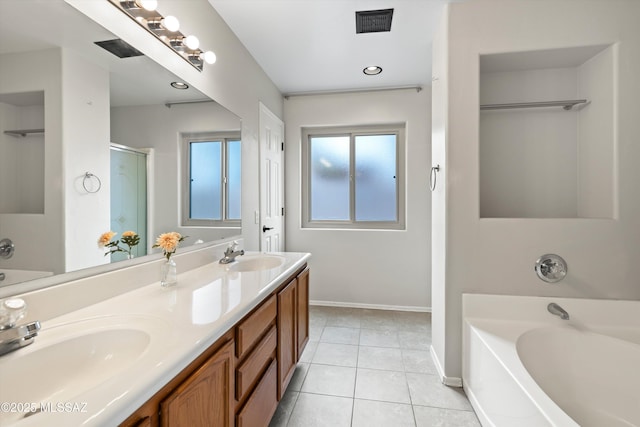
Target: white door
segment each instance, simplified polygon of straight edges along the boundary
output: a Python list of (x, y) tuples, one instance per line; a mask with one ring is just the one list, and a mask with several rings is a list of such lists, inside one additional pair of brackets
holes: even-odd
[(284, 123), (261, 103), (260, 108), (260, 222), (259, 226), (260, 240), (260, 251), (265, 252), (273, 252), (284, 251), (284, 167)]

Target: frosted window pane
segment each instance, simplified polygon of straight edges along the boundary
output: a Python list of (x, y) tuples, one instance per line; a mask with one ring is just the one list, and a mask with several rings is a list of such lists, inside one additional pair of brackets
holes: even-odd
[(190, 142), (190, 219), (204, 219), (221, 220), (221, 157), (222, 145), (220, 141), (214, 141), (210, 142)]
[(356, 221), (397, 221), (396, 153), (396, 135), (364, 135), (355, 137), (355, 209)]
[(311, 220), (350, 220), (349, 187), (350, 140), (349, 136), (337, 136), (335, 137), (310, 137), (310, 165), (311, 169), (310, 180), (311, 208)]
[(241, 140), (235, 140), (227, 142), (227, 189), (228, 193), (227, 198), (228, 207), (227, 218), (234, 220), (240, 220), (241, 216)]

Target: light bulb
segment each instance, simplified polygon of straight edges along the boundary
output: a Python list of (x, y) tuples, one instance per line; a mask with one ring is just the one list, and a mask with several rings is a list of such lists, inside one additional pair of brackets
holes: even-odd
[(194, 50), (198, 49), (199, 45), (199, 41), (197, 37), (192, 35), (188, 35), (184, 40), (184, 43), (189, 49)]
[(205, 62), (209, 64), (213, 64), (215, 63), (217, 59), (216, 54), (212, 51), (207, 51), (203, 53), (200, 56)]
[(166, 29), (171, 32), (175, 32), (179, 30), (179, 22), (177, 18), (171, 15), (164, 17), (161, 22), (162, 26)]
[(136, 0), (136, 3), (141, 7), (148, 11), (152, 11), (156, 10), (158, 4), (157, 0)]

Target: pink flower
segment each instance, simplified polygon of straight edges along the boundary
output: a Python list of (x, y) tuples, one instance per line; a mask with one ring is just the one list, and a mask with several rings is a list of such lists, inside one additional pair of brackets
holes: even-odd
[(98, 245), (100, 248), (104, 248), (111, 240), (117, 233), (112, 231), (109, 231), (104, 233), (99, 237), (98, 241)]

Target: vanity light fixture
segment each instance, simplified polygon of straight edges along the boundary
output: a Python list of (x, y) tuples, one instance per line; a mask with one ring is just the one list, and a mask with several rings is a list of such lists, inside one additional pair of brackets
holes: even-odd
[(366, 75), (377, 75), (381, 73), (382, 72), (382, 68), (378, 66), (370, 66), (363, 69), (363, 73)]
[(161, 31), (165, 30), (169, 32), (177, 32), (180, 25), (178, 19), (170, 15), (161, 19), (156, 19), (148, 20), (147, 23), (148, 28), (154, 31)]
[(164, 44), (193, 66), (199, 71), (202, 71), (205, 62), (208, 64), (214, 64), (217, 58), (214, 52), (200, 50), (200, 43), (197, 37), (193, 35), (186, 36), (179, 31), (180, 23), (176, 17), (169, 15), (165, 17), (157, 11), (158, 0), (107, 0), (148, 31)]
[(189, 88), (189, 85), (183, 82), (182, 82), (175, 81), (170, 84), (173, 88), (181, 90), (185, 90)]
[(130, 9), (137, 9), (142, 8), (148, 11), (154, 11), (157, 7), (157, 0), (129, 0), (125, 1), (120, 1), (123, 8)]

